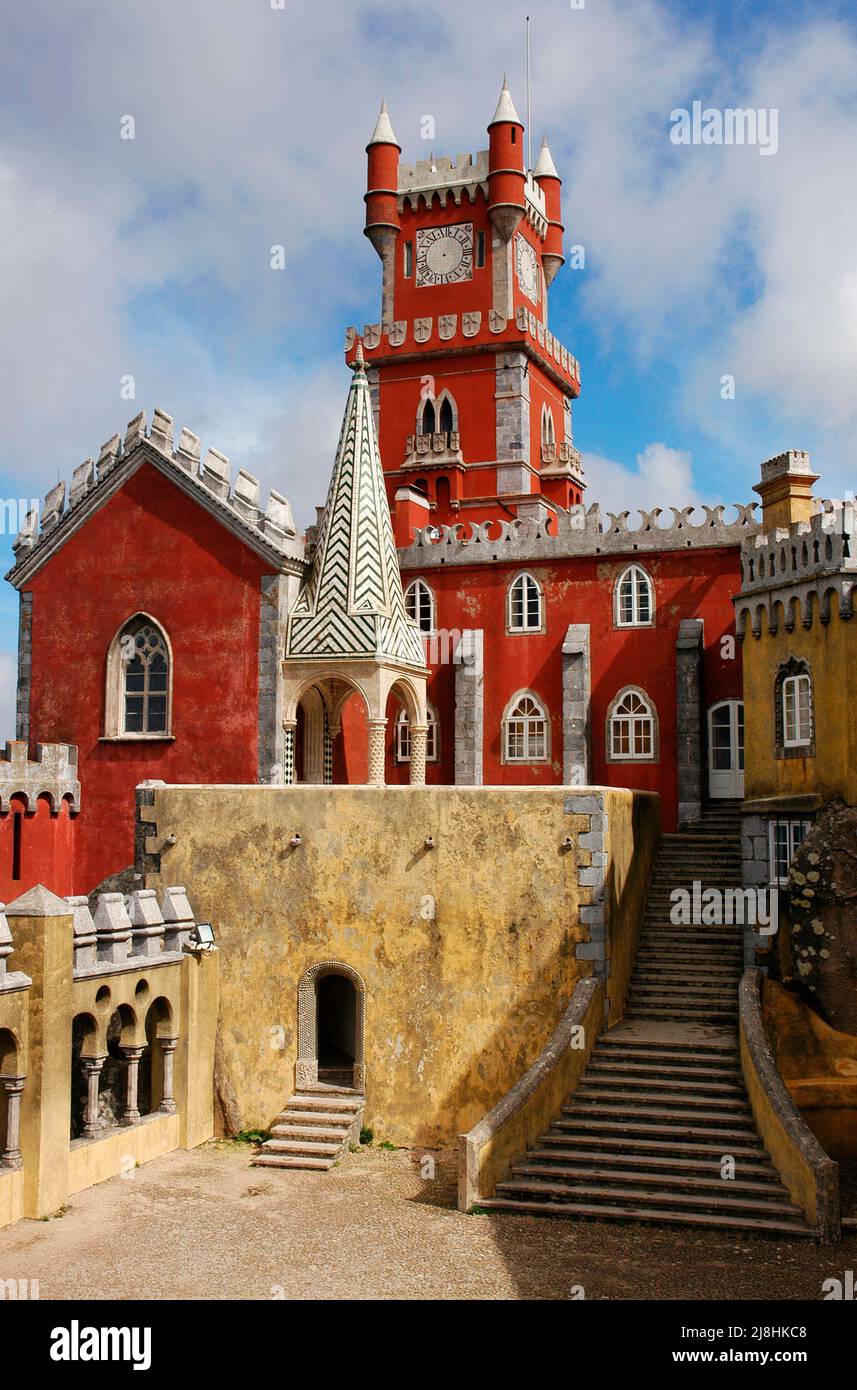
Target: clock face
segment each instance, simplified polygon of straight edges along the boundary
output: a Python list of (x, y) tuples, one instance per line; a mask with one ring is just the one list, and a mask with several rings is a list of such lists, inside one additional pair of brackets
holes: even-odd
[(443, 285), (468, 280), (472, 277), (473, 255), (473, 223), (466, 223), (420, 230), (416, 233), (416, 283), (417, 287)]
[(539, 258), (535, 249), (520, 233), (516, 237), (516, 260), (518, 281), (522, 291), (533, 303), (539, 303), (541, 282)]

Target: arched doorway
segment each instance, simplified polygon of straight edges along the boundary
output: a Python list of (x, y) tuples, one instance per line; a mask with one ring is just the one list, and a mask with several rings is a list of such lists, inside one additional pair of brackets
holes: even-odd
[(296, 1071), (297, 1090), (331, 1086), (363, 1091), (365, 1087), (364, 1042), (364, 1012), (365, 988), (362, 979), (353, 969), (341, 962), (327, 961), (312, 967), (301, 979), (298, 992), (299, 1025), (298, 1057)]

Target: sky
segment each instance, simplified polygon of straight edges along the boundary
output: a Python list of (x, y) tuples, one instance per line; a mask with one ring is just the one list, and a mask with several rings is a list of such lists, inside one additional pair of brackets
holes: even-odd
[[(387, 0), (41, 0), (37, 7), (0, 2), (0, 501), (41, 496), (140, 411), (158, 408), (289, 497), (302, 525), (324, 499), (348, 383), (343, 357), (344, 329), (379, 319), (380, 263), (362, 232), (366, 145), (384, 97), (406, 160), (483, 149), (504, 73), (526, 120), (524, 18), (531, 15), (533, 154), (546, 131), (563, 186), (566, 248), (583, 247), (583, 266), (561, 270), (550, 292), (550, 326), (581, 362), (582, 390), (573, 421), (593, 499), (612, 509), (751, 500), (761, 461), (788, 448), (809, 449), (824, 497), (854, 487), (857, 384), (857, 12), (852, 3), (751, 0)], [(719, 111), (733, 107), (777, 112), (777, 145), (675, 144), (673, 113), (697, 102)], [(0, 592), (0, 716), (12, 737), (18, 595), (7, 583)], [(5, 572), (14, 535), (0, 535)], [(284, 247), (283, 269), (271, 268), (275, 246)]]

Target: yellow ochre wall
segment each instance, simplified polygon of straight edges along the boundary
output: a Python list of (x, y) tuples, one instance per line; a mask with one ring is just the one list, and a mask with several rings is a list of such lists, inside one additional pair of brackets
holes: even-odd
[(294, 1090), (298, 1035), (298, 983), (308, 968), (331, 959), (352, 967), (365, 981), (366, 1121), (381, 1139), (426, 1145), (450, 1141), (477, 1121), (517, 1080), (548, 1040), (579, 980), (593, 971), (590, 959), (576, 959), (576, 947), (590, 938), (577, 913), (593, 891), (577, 881), (593, 855), (577, 838), (590, 831), (590, 817), (565, 810), (571, 798), (592, 797), (615, 828), (617, 855), (614, 863), (607, 830), (605, 874), (613, 928), (620, 937), (636, 930), (649, 871), (632, 863), (634, 824), (649, 859), (657, 836), (659, 805), (656, 795), (609, 789), (290, 787), (155, 787), (154, 804), (141, 812), (157, 826), (157, 844), (174, 832), (177, 844), (162, 851), (160, 882), (186, 884), (199, 919), (211, 919), (220, 948), (222, 1033), (226, 1066), (245, 1128), (268, 1126)]
[[(814, 611), (812, 628), (805, 629), (799, 620), (791, 633), (780, 620), (777, 633), (771, 636), (764, 621), (759, 639), (747, 633), (742, 652), (747, 756), (745, 798), (749, 801), (770, 797), (818, 793), (823, 801), (838, 795), (850, 804), (857, 804), (857, 720), (854, 716), (853, 698), (857, 676), (857, 622), (840, 619), (837, 603), (832, 602), (830, 621), (823, 625)], [(774, 688), (778, 667), (792, 657), (808, 661), (812, 677), (815, 724), (815, 757), (777, 759), (775, 755), (775, 723)]]

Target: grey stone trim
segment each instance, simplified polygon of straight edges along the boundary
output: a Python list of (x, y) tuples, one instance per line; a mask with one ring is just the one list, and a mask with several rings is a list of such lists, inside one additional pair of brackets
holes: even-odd
[(284, 702), (282, 656), (283, 639), (288, 613), (297, 596), (298, 582), (295, 577), (284, 575), (266, 575), (261, 581), (258, 668), (258, 779), (261, 784), (281, 784), (284, 780), (285, 737), (283, 727)]
[[(763, 1022), (761, 997), (763, 977), (759, 970), (749, 969), (744, 972), (739, 988), (739, 1007), (742, 1066), (756, 1122), (765, 1140), (765, 1146), (793, 1202), (803, 1207), (805, 1218), (814, 1226), (820, 1243), (833, 1244), (841, 1241), (839, 1166), (823, 1149), (796, 1106), (778, 1069)], [(802, 1179), (809, 1169), (815, 1189), (810, 1202), (805, 1199)]]
[(482, 785), (483, 779), (484, 705), (483, 695), (484, 673), (484, 635), (482, 630), (464, 630), (456, 655), (461, 652), (461, 659), (455, 661), (454, 714), (454, 780), (456, 785)]
[(16, 739), (28, 742), (30, 737), (30, 704), (32, 669), (32, 635), (33, 593), (21, 590), (19, 594), (19, 624), (16, 711)]
[(704, 625), (702, 619), (685, 619), (680, 622), (676, 643), (676, 732), (678, 788), (678, 824), (680, 829), (688, 823), (700, 819), (702, 810), (702, 780), (703, 758), (702, 731), (702, 662), (704, 635)]
[[(530, 465), (530, 384), (526, 354), (514, 351), (496, 353), (496, 455), (499, 465), (507, 461), (517, 467), (513, 470), (498, 468), (498, 492), (511, 492), (530, 491), (528, 474), (525, 483), (519, 483), (525, 472), (521, 465)], [(502, 479), (507, 472), (510, 485), (503, 484)]]
[(738, 547), (758, 530), (753, 514), (756, 503), (736, 504), (736, 519), (728, 522), (724, 519), (725, 505), (703, 506), (704, 519), (699, 522), (692, 520), (697, 507), (672, 508), (674, 521), (665, 527), (659, 524), (662, 508), (640, 511), (639, 527), (628, 527), (630, 512), (607, 513), (607, 521), (603, 523), (600, 506), (579, 504), (557, 513), (548, 524), (540, 524), (529, 518), (510, 521), (465, 522), (437, 527), (431, 524), (417, 531), (413, 542), (397, 552), (401, 569), (423, 570), (434, 566), (471, 565), (483, 562), (506, 562), (522, 565), (539, 561), (552, 564), (563, 558), (637, 554), (711, 547)]
[[(757, 814), (747, 814), (742, 807), (742, 838), (741, 842), (742, 876), (744, 886), (755, 889), (767, 887), (770, 881), (769, 819)], [(771, 937), (763, 937), (755, 931), (752, 923), (746, 923), (744, 929), (744, 968), (756, 967), (756, 949), (770, 942)]]
[(563, 724), (563, 783), (570, 786), (586, 786), (590, 780), (591, 704), (590, 624), (570, 624), (562, 648)]
[(565, 798), (563, 804), (564, 813), (588, 817), (588, 828), (578, 837), (578, 848), (590, 851), (590, 864), (578, 867), (578, 887), (583, 890), (580, 912), (580, 923), (589, 927), (589, 939), (575, 946), (575, 959), (592, 962), (593, 976), (603, 983), (605, 991), (605, 1019), (610, 1017), (610, 999), (607, 993), (610, 970), (609, 951), (609, 926), (607, 918), (606, 867), (606, 838), (610, 819), (605, 811), (603, 793), (587, 790), (582, 794)]

